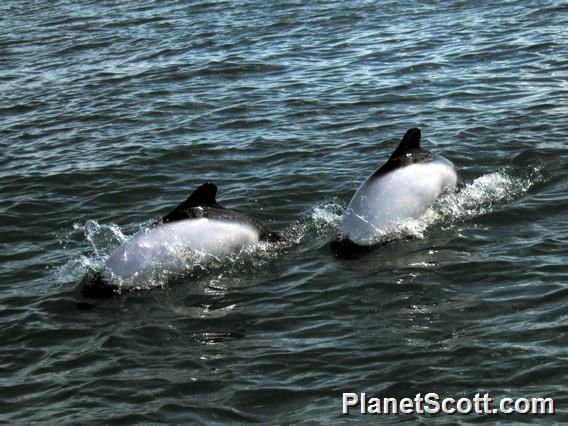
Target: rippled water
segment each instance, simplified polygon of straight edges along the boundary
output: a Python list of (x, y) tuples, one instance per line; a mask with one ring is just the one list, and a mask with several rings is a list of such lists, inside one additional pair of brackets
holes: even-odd
[[(43, 2), (6, 0), (0, 4), (0, 319), (0, 422), (288, 422), (341, 420), (339, 397), (344, 390), (402, 397), (425, 391), (460, 397), (483, 391), (495, 396), (552, 396), (559, 412), (553, 420), (565, 421), (567, 367), (568, 185), (566, 162), (568, 123), (568, 6), (562, 1), (509, 1), (492, 4), (477, 1), (225, 2)], [(210, 264), (172, 282), (148, 276), (147, 289), (85, 308), (75, 286), (87, 271), (96, 270), (121, 241), (169, 211), (205, 180), (217, 183), (221, 203), (260, 218), (285, 235), (288, 242)], [(462, 170), (467, 186), (463, 192), (439, 201), (422, 219), (404, 225), (417, 238), (395, 242), (352, 261), (334, 258), (329, 249), (345, 206), (360, 182), (386, 159), (408, 127), (421, 127), (424, 147), (448, 157)], [(463, 416), (451, 420), (491, 422), (496, 419)], [(424, 420), (446, 422), (444, 415)], [(414, 420), (410, 415), (386, 421)]]

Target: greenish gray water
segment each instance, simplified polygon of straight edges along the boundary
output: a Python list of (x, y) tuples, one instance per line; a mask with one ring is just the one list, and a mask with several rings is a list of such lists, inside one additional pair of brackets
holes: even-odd
[[(552, 420), (566, 421), (567, 391), (567, 216), (568, 53), (566, 31), (568, 7), (561, 1), (508, 1), (495, 4), (474, 1), (286, 2), (41, 2), (8, 0), (0, 3), (0, 319), (0, 422), (52, 422), (330, 422), (354, 417), (340, 417), (340, 393), (346, 391), (401, 397), (427, 391), (456, 397), (489, 391), (493, 397), (552, 396), (559, 412)], [(217, 183), (221, 203), (260, 218), (287, 237), (287, 243), (209, 265), (171, 283), (148, 277), (147, 289), (79, 310), (76, 285), (87, 271), (96, 270), (123, 239), (169, 211), (205, 180)], [(386, 159), (407, 127), (421, 127), (424, 147), (452, 159), (468, 183), (464, 192), (441, 201), (410, 229), (416, 239), (398, 241), (355, 260), (336, 259), (328, 250), (345, 206), (360, 182)], [(428, 422), (494, 422), (494, 417), (419, 417)], [(388, 422), (416, 420), (417, 415), (381, 419)], [(544, 420), (522, 416), (514, 421)]]

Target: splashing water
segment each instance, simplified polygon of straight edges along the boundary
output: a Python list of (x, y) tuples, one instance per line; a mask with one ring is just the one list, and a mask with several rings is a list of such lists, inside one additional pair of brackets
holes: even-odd
[[(182, 278), (189, 275), (194, 275), (221, 270), (227, 275), (235, 274), (247, 269), (258, 267), (266, 263), (275, 257), (283, 244), (263, 242), (247, 246), (236, 252), (221, 256), (216, 256), (205, 252), (189, 249), (181, 244), (173, 243), (167, 247), (170, 256), (166, 262), (155, 264), (151, 267), (137, 273), (130, 279), (125, 280), (116, 277), (112, 280), (119, 290), (144, 289), (159, 287), (163, 287), (174, 278)], [(72, 282), (93, 274), (101, 270), (112, 253), (120, 246), (132, 237), (126, 235), (117, 224), (100, 224), (93, 220), (89, 220), (83, 224), (75, 223), (72, 230), (63, 236), (61, 243), (70, 253), (72, 257), (62, 266), (55, 270), (55, 277), (58, 282)], [(147, 226), (141, 226), (139, 232), (144, 232), (148, 230)], [(77, 250), (82, 252), (78, 257)]]
[[(167, 261), (156, 264), (135, 274), (132, 279), (119, 279), (113, 280), (121, 289), (146, 289), (158, 287), (164, 287), (174, 279), (182, 281), (188, 278), (192, 278), (205, 274), (212, 274), (222, 271), (225, 277), (242, 273), (243, 271), (261, 267), (275, 257), (278, 249), (278, 243), (259, 242), (226, 255), (215, 255), (202, 251), (188, 249), (181, 245), (173, 245), (168, 252), (172, 255)], [(215, 279), (212, 278), (210, 284), (214, 285)]]
[(284, 239), (283, 247), (289, 248), (295, 245), (301, 244), (308, 239), (318, 237), (330, 238), (337, 233), (343, 216), (344, 208), (337, 200), (333, 200), (316, 205), (304, 214), (296, 223), (292, 224), (285, 230), (281, 233)]

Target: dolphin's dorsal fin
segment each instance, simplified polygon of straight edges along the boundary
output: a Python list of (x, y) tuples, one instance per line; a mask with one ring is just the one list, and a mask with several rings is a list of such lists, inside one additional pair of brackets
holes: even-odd
[(420, 146), (420, 142), (421, 132), (419, 128), (411, 128), (406, 132), (399, 145), (389, 158), (387, 162), (371, 175), (373, 178), (377, 178), (389, 172), (401, 167), (418, 162), (424, 161), (432, 158), (432, 154), (424, 150)]
[(390, 158), (393, 159), (401, 156), (409, 152), (415, 151), (421, 149), (420, 144), (421, 132), (419, 128), (410, 128), (405, 134), (396, 150), (393, 153)]
[(199, 187), (189, 196), (187, 200), (183, 202), (180, 206), (187, 208), (199, 206), (206, 206), (213, 205), (217, 204), (216, 200), (217, 186), (212, 183), (205, 183)]
[(202, 207), (211, 206), (220, 207), (216, 201), (217, 186), (212, 183), (205, 183), (196, 189), (185, 201), (180, 204), (170, 213), (162, 218), (158, 223), (172, 222), (189, 218), (188, 217), (187, 209), (188, 210), (195, 207)]

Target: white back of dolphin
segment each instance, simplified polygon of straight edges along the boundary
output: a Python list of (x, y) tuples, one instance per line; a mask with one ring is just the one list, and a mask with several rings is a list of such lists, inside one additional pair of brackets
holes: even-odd
[(397, 229), (403, 221), (420, 217), (443, 192), (455, 191), (459, 181), (458, 175), (452, 163), (440, 155), (432, 154), (420, 148), (420, 129), (409, 129), (400, 144), (385, 164), (366, 179), (356, 192), (349, 204), (344, 215), (342, 226), (344, 236), (353, 243), (362, 246), (371, 246)]
[(172, 272), (181, 272), (184, 268), (184, 259), (193, 254), (198, 255), (204, 254), (218, 257), (222, 257), (238, 251), (260, 240), (258, 231), (250, 224), (205, 218), (190, 220), (184, 220), (158, 225), (140, 232), (116, 249), (107, 260), (101, 272), (106, 280), (130, 280), (138, 274), (148, 270), (158, 268)]
[(232, 210), (227, 209), (218, 204), (216, 198), (217, 187), (211, 183), (206, 183), (195, 190), (190, 197), (163, 218), (148, 228), (136, 234), (113, 252), (95, 278), (83, 286), (83, 294), (89, 297), (108, 297), (126, 281), (134, 278), (139, 274), (149, 270), (166, 271), (170, 273), (182, 272), (186, 267), (188, 258), (205, 255), (210, 255), (218, 258), (232, 254), (260, 241), (279, 241), (279, 236), (257, 220)]

